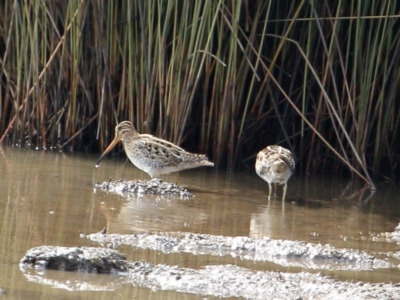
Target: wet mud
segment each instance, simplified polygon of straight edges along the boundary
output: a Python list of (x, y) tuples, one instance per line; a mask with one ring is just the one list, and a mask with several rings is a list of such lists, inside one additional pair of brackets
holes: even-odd
[(357, 270), (355, 271), (397, 267), (392, 263), (378, 258), (365, 252), (351, 249), (339, 249), (329, 245), (314, 244), (301, 241), (275, 240), (268, 238), (258, 239), (246, 237), (230, 237), (205, 234), (181, 233), (165, 233), (153, 234), (145, 233), (129, 235), (110, 234), (106, 235), (99, 233), (87, 235), (87, 238), (103, 246), (108, 247), (117, 248), (123, 245), (127, 245), (133, 247), (161, 251), (167, 254), (176, 253), (187, 253), (195, 255), (206, 255), (219, 256), (228, 255), (234, 257), (238, 257), (243, 260), (258, 261), (267, 261), (287, 267), (298, 267), (316, 270)]
[(71, 247), (42, 246), (30, 249), (21, 261), (21, 266), (30, 268), (49, 269), (65, 271), (74, 271), (92, 273), (102, 273), (106, 274), (115, 273), (126, 272), (128, 268), (125, 255), (111, 249), (87, 247)]
[(119, 194), (125, 196), (132, 194), (144, 194), (157, 195), (172, 196), (179, 197), (183, 199), (187, 199), (194, 196), (193, 194), (183, 187), (173, 183), (166, 182), (156, 178), (149, 180), (131, 180), (127, 181), (123, 180), (119, 180), (111, 181), (113, 180), (106, 181), (99, 183), (95, 183), (94, 187), (102, 190), (108, 192)]
[[(128, 262), (123, 254), (109, 248), (117, 248), (125, 246), (161, 251), (167, 253), (178, 253), (183, 252), (195, 255), (228, 255), (246, 260), (259, 261), (269, 261), (286, 266), (299, 266), (310, 269), (322, 269), (359, 270), (385, 268), (398, 268), (397, 264), (380, 259), (361, 251), (349, 249), (338, 249), (331, 246), (294, 241), (274, 240), (269, 238), (257, 239), (245, 237), (228, 237), (203, 234), (183, 233), (137, 234), (127, 235), (97, 233), (80, 236), (99, 244), (100, 248), (90, 248), (40, 247), (29, 250), (20, 263), (21, 269), (28, 280), (71, 290), (78, 290), (84, 285), (87, 290), (113, 290), (124, 284), (146, 287), (152, 290), (171, 290), (184, 293), (220, 297), (241, 297), (247, 299), (268, 299), (271, 295), (275, 299), (400, 299), (400, 284), (381, 284), (339, 281), (326, 276), (305, 272), (294, 273), (263, 271), (256, 271), (233, 265), (209, 265), (199, 270), (161, 264), (152, 264), (145, 261)], [(50, 279), (40, 270), (46, 268), (87, 272), (98, 270), (103, 270), (97, 273), (110, 273), (110, 280), (103, 281), (97, 286), (92, 280), (86, 286), (83, 279), (74, 282), (57, 279)], [(381, 234), (385, 236), (399, 236), (400, 224), (393, 233)], [(60, 263), (49, 263), (49, 256), (51, 261)], [(107, 272), (105, 266), (111, 266)]]

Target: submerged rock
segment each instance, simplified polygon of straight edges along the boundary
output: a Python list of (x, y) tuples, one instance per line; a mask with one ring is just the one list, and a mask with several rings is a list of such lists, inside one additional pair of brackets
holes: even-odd
[(107, 181), (100, 183), (95, 183), (95, 188), (101, 189), (105, 191), (112, 192), (120, 194), (147, 194), (158, 195), (177, 196), (186, 199), (193, 196), (187, 189), (181, 186), (177, 185), (173, 183), (166, 182), (156, 178), (149, 180), (134, 180), (124, 181), (126, 180)]
[(92, 273), (113, 273), (126, 272), (128, 268), (128, 264), (124, 255), (114, 250), (110, 249), (91, 247), (72, 247), (40, 246), (29, 250), (21, 260), (21, 266), (29, 268), (50, 269), (68, 271), (74, 271)]

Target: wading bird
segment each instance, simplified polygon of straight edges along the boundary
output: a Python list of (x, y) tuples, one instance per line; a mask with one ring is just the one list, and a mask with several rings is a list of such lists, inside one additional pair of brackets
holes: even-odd
[(284, 185), (283, 190), (283, 194), (282, 199), (284, 200), (286, 195), (287, 187), (287, 182), (290, 177), (293, 173), (295, 168), (295, 162), (292, 154), (289, 150), (277, 145), (271, 145), (260, 151), (257, 156), (255, 165), (256, 173), (263, 179), (268, 182), (269, 188), (269, 200), (271, 197), (272, 191), (272, 187), (271, 183), (274, 183), (275, 189), (276, 194), (277, 184)]
[(195, 168), (203, 166), (214, 166), (214, 163), (210, 162), (206, 156), (204, 155), (190, 153), (174, 144), (163, 139), (157, 138), (149, 134), (139, 134), (133, 126), (131, 122), (127, 121), (123, 121), (115, 127), (115, 138), (100, 157), (96, 163), (96, 167), (107, 153), (111, 151), (119, 141), (122, 141), (125, 152), (132, 163), (141, 170), (147, 173), (153, 178), (165, 174), (176, 172), (187, 169)]

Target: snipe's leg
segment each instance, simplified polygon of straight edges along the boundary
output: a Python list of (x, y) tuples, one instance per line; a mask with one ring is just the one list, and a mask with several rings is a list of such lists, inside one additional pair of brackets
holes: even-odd
[(268, 182), (269, 188), (269, 193), (268, 200), (272, 199), (271, 198), (272, 191), (272, 187), (271, 183)]
[(282, 201), (286, 200), (285, 199), (287, 188), (287, 183), (285, 183), (283, 188), (283, 192)]

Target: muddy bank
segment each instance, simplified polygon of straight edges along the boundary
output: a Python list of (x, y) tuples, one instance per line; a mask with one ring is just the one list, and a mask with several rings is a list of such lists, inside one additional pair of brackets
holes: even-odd
[(123, 180), (119, 180), (111, 181), (113, 180), (106, 181), (99, 183), (95, 183), (94, 187), (107, 192), (115, 193), (121, 195), (126, 196), (130, 194), (144, 194), (159, 195), (172, 196), (179, 197), (183, 199), (187, 199), (194, 196), (193, 194), (183, 187), (173, 183), (166, 182), (156, 178), (149, 180), (131, 180), (127, 181)]
[[(206, 296), (224, 297), (242, 297), (246, 299), (267, 299), (271, 297), (277, 299), (397, 299), (400, 294), (400, 285), (340, 282), (320, 275), (303, 272), (299, 273), (292, 273), (253, 271), (233, 265), (219, 265), (207, 266), (199, 270), (161, 264), (157, 265), (142, 261), (134, 262), (126, 261), (124, 255), (114, 251), (106, 251), (101, 248), (70, 248), (45, 246), (31, 249), (21, 261), (20, 268), (28, 280), (39, 283), (69, 290), (115, 290), (124, 284), (130, 283), (135, 286), (146, 287), (153, 290), (169, 290)], [(108, 253), (113, 264), (127, 267), (123, 271), (117, 273), (125, 276), (111, 275), (97, 275), (97, 281), (85, 276), (77, 277), (77, 280), (66, 279), (62, 277), (54, 277), (54, 273), (48, 276), (44, 269), (51, 266), (47, 263), (41, 263), (44, 257), (51, 257), (56, 261), (60, 260), (69, 265), (77, 265), (77, 256), (72, 253), (86, 253), (83, 257), (88, 258), (87, 263), (98, 257), (108, 261), (106, 257)], [(80, 271), (79, 267), (73, 270)]]
[(269, 261), (287, 267), (299, 267), (316, 270), (349, 270), (356, 271), (398, 267), (393, 263), (378, 258), (365, 252), (351, 249), (339, 249), (329, 245), (313, 244), (300, 241), (279, 240), (275, 240), (268, 238), (258, 239), (246, 237), (229, 237), (204, 234), (182, 233), (144, 233), (128, 235), (110, 234), (105, 235), (100, 233), (87, 235), (87, 238), (98, 243), (102, 246), (116, 248), (125, 245), (164, 252), (165, 253), (189, 253), (195, 255), (209, 255), (218, 256), (227, 255), (253, 261)]
[(400, 287), (387, 284), (373, 284), (341, 282), (315, 274), (305, 273), (290, 273), (253, 271), (233, 265), (219, 265), (207, 266), (203, 269), (197, 270), (160, 265), (155, 266), (141, 262), (135, 265), (134, 272), (130, 274), (130, 278), (138, 283), (141, 279), (141, 285), (152, 289), (171, 290), (194, 294), (222, 297), (242, 297), (246, 299), (359, 299), (398, 299), (400, 294)]

